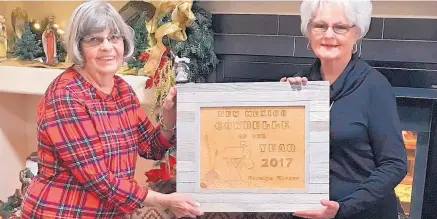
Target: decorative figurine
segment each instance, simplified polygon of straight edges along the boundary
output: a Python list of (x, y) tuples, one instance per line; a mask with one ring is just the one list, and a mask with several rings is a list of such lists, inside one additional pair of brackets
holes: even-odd
[(28, 15), (26, 11), (21, 9), (22, 8), (18, 7), (12, 11), (11, 17), (11, 21), (14, 32), (16, 36), (20, 39), (24, 31), (24, 26), (27, 21), (28, 23)]
[(175, 58), (175, 69), (176, 79), (176, 83), (186, 83), (188, 82), (189, 66), (186, 64), (190, 63), (190, 59), (186, 57), (179, 58), (177, 55)]
[(0, 15), (0, 61), (2, 61), (6, 59), (7, 53), (7, 36), (5, 20), (4, 16)]
[(56, 34), (54, 28), (53, 30), (54, 20), (54, 16), (50, 16), (48, 19), (48, 23), (45, 30), (42, 35), (42, 40), (45, 57), (44, 63), (48, 65), (53, 65), (55, 64), (56, 50)]

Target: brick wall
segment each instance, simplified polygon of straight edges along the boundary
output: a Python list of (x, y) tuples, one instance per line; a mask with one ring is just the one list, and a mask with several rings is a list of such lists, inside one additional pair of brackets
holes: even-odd
[[(213, 28), (215, 35), (215, 49), (220, 61), (216, 74), (211, 77), (211, 82), (262, 81), (274, 81), (283, 76), (289, 76), (301, 71), (305, 71), (314, 60), (314, 54), (307, 49), (307, 39), (300, 33), (300, 15), (230, 14), (213, 14)], [(373, 17), (368, 34), (359, 43), (359, 55), (385, 75), (389, 79), (393, 86), (402, 87), (437, 88), (437, 19), (401, 18), (383, 18)]]

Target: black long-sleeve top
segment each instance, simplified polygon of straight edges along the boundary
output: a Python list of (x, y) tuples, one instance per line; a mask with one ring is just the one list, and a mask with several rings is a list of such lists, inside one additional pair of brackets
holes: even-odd
[[(330, 199), (339, 202), (340, 208), (335, 218), (341, 219), (345, 218), (352, 219), (397, 219), (397, 204), (394, 189), (406, 175), (406, 152), (401, 132), (396, 100), (390, 84), (384, 76), (354, 54), (345, 70), (331, 86), (330, 97), (332, 105), (330, 113)], [(309, 72), (298, 76), (305, 76), (310, 80), (322, 80), (320, 72), (320, 61), (316, 60)]]

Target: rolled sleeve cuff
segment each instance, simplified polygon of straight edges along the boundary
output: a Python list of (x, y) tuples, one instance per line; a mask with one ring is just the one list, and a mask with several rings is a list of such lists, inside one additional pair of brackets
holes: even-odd
[(119, 207), (120, 211), (121, 211), (124, 213), (131, 213), (135, 210), (144, 207), (144, 202), (148, 193), (148, 188), (144, 188), (140, 186), (135, 187), (137, 188), (132, 194), (128, 195), (126, 202)]
[(169, 141), (163, 136), (162, 131), (159, 125), (158, 127), (156, 128), (160, 130), (158, 130), (159, 136), (159, 142), (163, 149), (166, 150), (176, 145), (176, 131), (175, 129), (171, 139)]

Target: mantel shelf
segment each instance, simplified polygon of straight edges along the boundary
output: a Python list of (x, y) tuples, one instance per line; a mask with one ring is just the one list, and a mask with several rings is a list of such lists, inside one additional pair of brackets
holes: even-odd
[(437, 89), (421, 88), (400, 87), (399, 87), (395, 87), (393, 88), (395, 96), (401, 98), (405, 98), (424, 99), (437, 99)]
[[(35, 68), (36, 67), (10, 66), (0, 66), (0, 92), (33, 95), (43, 95), (51, 82), (60, 74), (65, 70), (63, 69)], [(154, 89), (145, 89), (144, 87), (147, 77), (130, 75), (119, 75), (129, 84), (130, 84), (135, 91), (142, 105), (151, 105), (154, 97)]]

